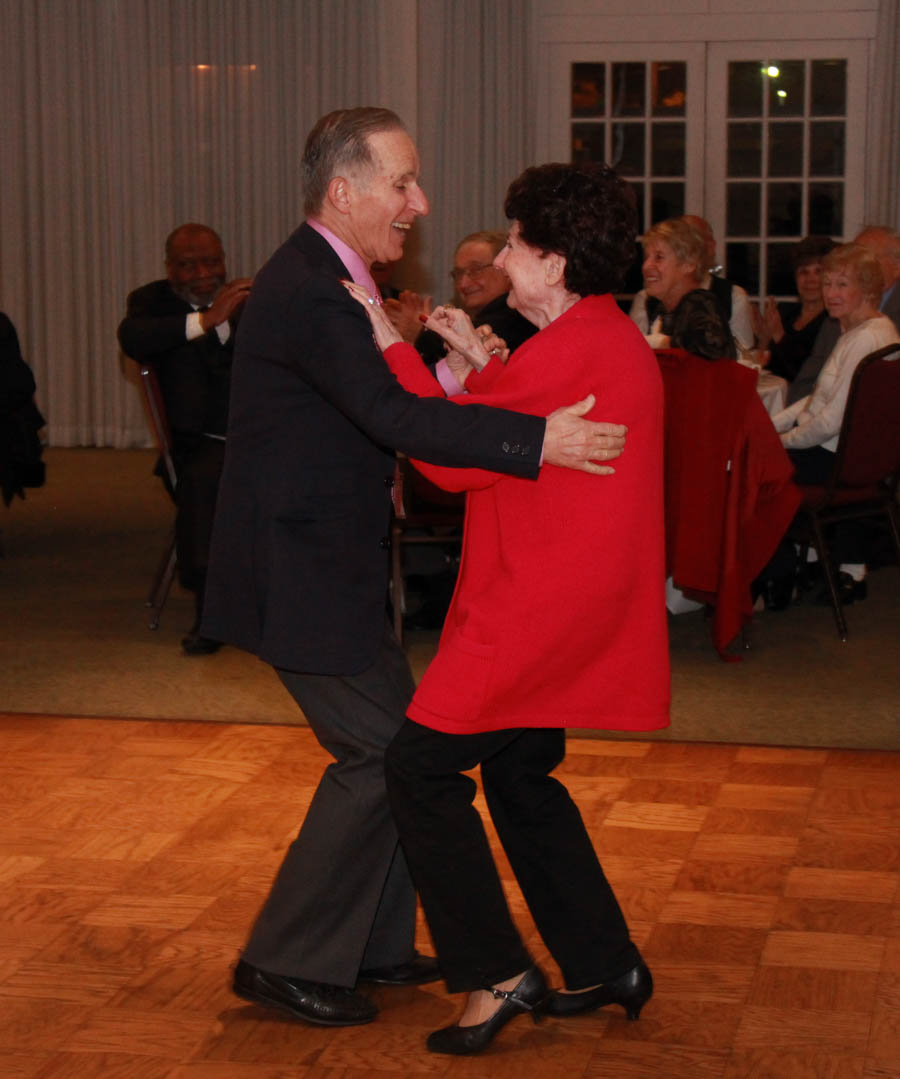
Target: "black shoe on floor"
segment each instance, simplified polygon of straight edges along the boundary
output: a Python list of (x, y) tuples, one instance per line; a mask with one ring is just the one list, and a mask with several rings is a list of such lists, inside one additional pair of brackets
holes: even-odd
[[(842, 571), (838, 573), (837, 589), (840, 606), (847, 606), (858, 600), (861, 601), (867, 598), (867, 585), (866, 578), (858, 582), (848, 573)], [(826, 582), (815, 598), (814, 603), (819, 606), (832, 606), (832, 598)]]
[(441, 973), (436, 959), (416, 953), (410, 961), (390, 967), (374, 968), (360, 970), (359, 980), (377, 984), (397, 986), (424, 984), (440, 980)]
[(185, 654), (190, 656), (207, 655), (217, 652), (222, 646), (222, 642), (204, 637), (192, 631), (182, 638), (181, 645)]
[(618, 978), (605, 982), (594, 988), (577, 992), (565, 993), (553, 991), (547, 999), (546, 1014), (563, 1017), (589, 1012), (613, 1003), (622, 1005), (629, 1020), (637, 1020), (641, 1010), (653, 994), (653, 978), (645, 963), (641, 961), (633, 968)]
[(294, 1017), (316, 1025), (335, 1026), (363, 1025), (375, 1019), (378, 1013), (376, 1005), (364, 995), (348, 988), (272, 974), (261, 970), (241, 960), (234, 970), (233, 991), (237, 996), (260, 1005), (285, 1011)]
[(466, 1055), (479, 1052), (488, 1046), (499, 1031), (517, 1015), (528, 1012), (537, 1023), (541, 1016), (548, 989), (544, 976), (538, 967), (531, 966), (511, 991), (490, 990), (496, 998), (504, 1000), (501, 1006), (490, 1018), (479, 1024), (464, 1026), (455, 1025), (435, 1031), (428, 1036), (425, 1047), (431, 1052), (456, 1055)]

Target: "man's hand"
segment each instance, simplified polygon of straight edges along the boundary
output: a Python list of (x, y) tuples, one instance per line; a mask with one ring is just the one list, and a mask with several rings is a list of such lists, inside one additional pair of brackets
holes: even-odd
[(252, 278), (240, 278), (227, 283), (220, 289), (212, 303), (206, 311), (200, 312), (200, 322), (202, 329), (206, 332), (228, 320), (231, 316), (244, 301), (249, 293), (252, 282)]
[(602, 475), (613, 474), (615, 469), (597, 462), (608, 461), (620, 456), (624, 449), (627, 428), (623, 425), (588, 421), (581, 418), (594, 407), (595, 399), (592, 394), (574, 405), (556, 410), (548, 416), (543, 449), (543, 462)]

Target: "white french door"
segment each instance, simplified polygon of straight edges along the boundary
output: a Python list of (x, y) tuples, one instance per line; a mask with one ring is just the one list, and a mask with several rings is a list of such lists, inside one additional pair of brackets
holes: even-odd
[(861, 228), (864, 207), (867, 53), (864, 42), (756, 42), (713, 43), (708, 46), (708, 98), (706, 147), (707, 215), (714, 227), (728, 274), (756, 295), (791, 295), (795, 293), (790, 253), (797, 241), (807, 234), (827, 235), (839, 240), (852, 238)]
[[(713, 226), (725, 272), (755, 295), (793, 295), (794, 289), (789, 250), (808, 233), (828, 234), (838, 240), (853, 236), (862, 223), (864, 201), (867, 62), (867, 43), (860, 41), (739, 41), (700, 43), (617, 43), (553, 44), (548, 47), (547, 95), (540, 123), (539, 155), (541, 160), (599, 160), (613, 165), (636, 189), (641, 229), (656, 221), (687, 212), (705, 216)], [(639, 272), (632, 266), (627, 291), (640, 288)]]

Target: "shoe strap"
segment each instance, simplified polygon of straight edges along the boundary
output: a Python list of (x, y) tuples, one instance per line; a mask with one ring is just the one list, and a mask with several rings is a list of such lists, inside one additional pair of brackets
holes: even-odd
[(502, 999), (518, 1007), (523, 1010), (532, 1011), (534, 1006), (515, 994), (518, 987), (517, 985), (512, 991), (503, 991), (490, 987), (488, 991), (497, 999)]

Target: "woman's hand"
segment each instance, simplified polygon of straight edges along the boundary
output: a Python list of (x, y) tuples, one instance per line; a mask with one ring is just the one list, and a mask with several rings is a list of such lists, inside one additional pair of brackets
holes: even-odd
[(449, 344), (450, 348), (461, 354), (476, 371), (480, 371), (491, 359), (490, 349), (485, 346), (484, 338), (480, 335), (465, 312), (449, 305), (438, 306), (425, 322), (426, 327), (435, 331)]
[(369, 318), (377, 346), (383, 352), (392, 345), (403, 341), (402, 335), (394, 326), (381, 305), (376, 304), (365, 287), (348, 280), (340, 281), (353, 298), (357, 300), (366, 312)]
[(785, 331), (779, 310), (776, 301), (771, 296), (766, 299), (763, 317), (769, 341), (778, 342), (784, 337)]

